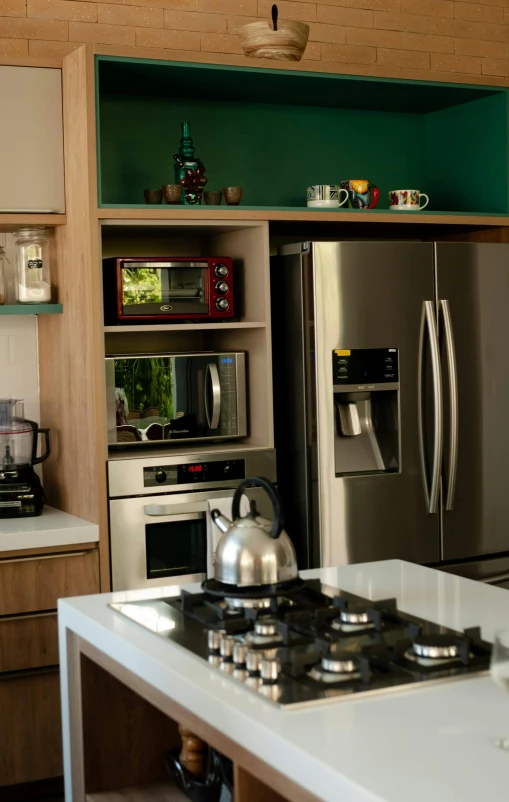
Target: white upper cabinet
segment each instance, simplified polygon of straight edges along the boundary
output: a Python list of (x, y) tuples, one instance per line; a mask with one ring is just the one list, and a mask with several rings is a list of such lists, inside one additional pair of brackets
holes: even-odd
[(4, 66), (0, 66), (0, 212), (65, 212), (61, 69)]

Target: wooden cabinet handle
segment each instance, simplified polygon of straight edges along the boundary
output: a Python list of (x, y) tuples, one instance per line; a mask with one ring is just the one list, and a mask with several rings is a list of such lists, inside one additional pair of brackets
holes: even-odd
[(207, 744), (191, 731), (180, 725), (179, 726), (179, 732), (182, 738), (182, 749), (179, 756), (181, 765), (193, 776), (197, 778), (204, 777), (206, 772), (206, 752)]

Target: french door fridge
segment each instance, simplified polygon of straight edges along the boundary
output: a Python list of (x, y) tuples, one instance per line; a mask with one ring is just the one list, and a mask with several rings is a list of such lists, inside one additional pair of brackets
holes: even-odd
[(506, 424), (509, 394), (509, 246), (494, 244), (349, 241), (302, 243), (283, 247), (273, 264), (274, 371), (278, 480), (287, 508), (287, 528), (295, 541), (300, 567), (400, 558), (502, 583), (509, 575), (509, 489), (508, 484), (509, 428)]

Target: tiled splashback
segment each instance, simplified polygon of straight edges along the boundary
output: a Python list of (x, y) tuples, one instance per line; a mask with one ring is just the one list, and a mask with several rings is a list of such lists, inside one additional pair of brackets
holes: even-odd
[[(25, 402), (25, 416), (40, 423), (38, 368), (37, 320), (35, 315), (0, 315), (0, 397), (22, 398)], [(9, 260), (5, 265), (7, 298), (5, 303), (14, 303), (14, 267), (15, 261), (14, 240), (12, 235), (0, 234), (0, 245), (4, 246)]]

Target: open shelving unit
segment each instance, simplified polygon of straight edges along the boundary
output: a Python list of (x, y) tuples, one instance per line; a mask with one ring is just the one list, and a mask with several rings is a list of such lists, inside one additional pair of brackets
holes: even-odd
[[(126, 216), (142, 207), (146, 216), (197, 219), (208, 216), (214, 219), (273, 219), (357, 221), (398, 219), (404, 223), (418, 214), (421, 222), (451, 222), (450, 217), (473, 224), (506, 225), (509, 221), (508, 90), (503, 87), (409, 81), (291, 70), (132, 58), (96, 56), (97, 165), (99, 215), (121, 210)], [(211, 189), (234, 184), (245, 188), (241, 207), (148, 207), (143, 204), (143, 188), (172, 182), (173, 168), (172, 154), (177, 150), (182, 120), (190, 121), (197, 154), (206, 165)], [(318, 183), (334, 183), (358, 175), (368, 178), (380, 188), (379, 207), (367, 213), (354, 210), (308, 210), (305, 205), (306, 186)], [(430, 209), (420, 213), (400, 213), (388, 211), (387, 191), (399, 187), (418, 187), (430, 195)]]

